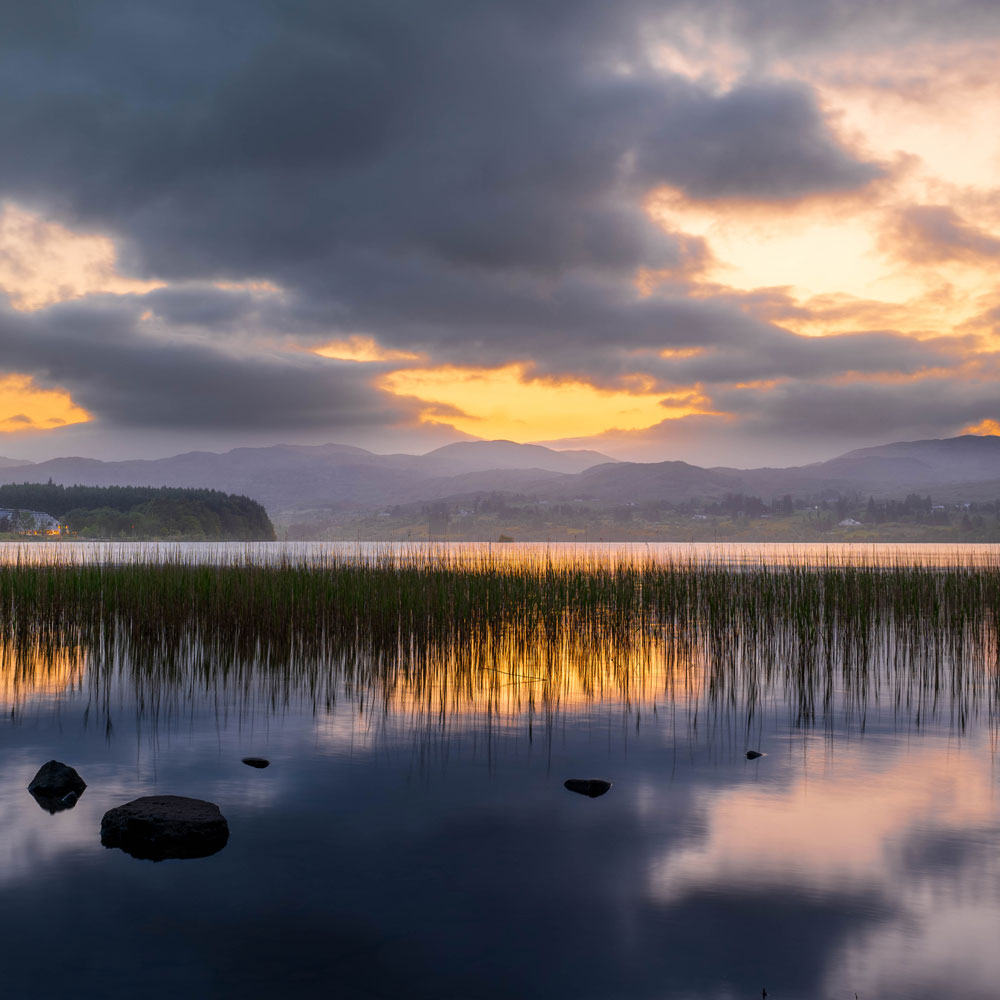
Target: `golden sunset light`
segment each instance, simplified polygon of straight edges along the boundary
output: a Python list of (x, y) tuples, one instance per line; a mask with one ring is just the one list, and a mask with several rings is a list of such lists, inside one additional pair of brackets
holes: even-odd
[[(585, 382), (573, 380), (560, 381), (528, 378), (522, 365), (513, 365), (497, 370), (445, 367), (438, 369), (404, 369), (382, 376), (379, 383), (394, 394), (415, 397), (429, 404), (426, 419), (444, 421), (458, 429), (479, 437), (531, 441), (548, 435), (597, 434), (612, 428), (629, 429), (646, 428), (665, 419), (701, 412), (696, 392), (671, 395), (653, 392), (605, 391)], [(436, 405), (450, 408), (442, 416), (435, 413)]]
[(368, 362), (402, 360), (418, 360), (421, 356), (414, 353), (383, 349), (372, 337), (353, 336), (344, 339), (333, 341), (314, 350), (317, 355), (331, 359), (361, 362)]
[(29, 699), (50, 696), (58, 697), (81, 685), (86, 672), (86, 652), (77, 647), (65, 647), (16, 649), (12, 643), (0, 641), (0, 702), (9, 705), (16, 705)]
[(91, 415), (74, 403), (69, 394), (59, 390), (48, 390), (37, 387), (28, 375), (0, 375), (0, 433), (13, 433), (29, 430), (35, 431), (60, 427), (70, 424), (84, 423), (93, 419)]

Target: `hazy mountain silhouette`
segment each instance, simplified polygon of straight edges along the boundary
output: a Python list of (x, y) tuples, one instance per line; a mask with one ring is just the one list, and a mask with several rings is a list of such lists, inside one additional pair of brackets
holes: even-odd
[(971, 498), (991, 499), (1000, 492), (1000, 437), (966, 435), (957, 438), (895, 443), (852, 451), (827, 461), (797, 467), (741, 469), (718, 467), (705, 469), (682, 462), (630, 463), (592, 467), (570, 482), (554, 488), (561, 496), (574, 489), (604, 501), (623, 502), (662, 499), (676, 502), (696, 498), (716, 498), (738, 492), (770, 498), (788, 493), (794, 496), (858, 492), (880, 497), (900, 497), (910, 492), (934, 492), (964, 490)]
[(456, 474), (506, 469), (534, 469), (571, 474), (578, 473), (602, 463), (618, 464), (607, 456), (593, 451), (557, 451), (544, 446), (518, 444), (508, 440), (461, 442), (444, 446), (421, 457), (421, 467), (443, 474)]
[(7, 458), (0, 455), (0, 469), (27, 466), (32, 464), (30, 461)]
[(28, 465), (0, 459), (0, 482), (53, 482), (61, 484), (206, 487), (249, 496), (265, 505), (274, 517), (302, 511), (369, 508), (488, 492), (510, 492), (556, 499), (591, 499), (606, 503), (713, 499), (739, 492), (768, 498), (857, 492), (878, 497), (900, 497), (915, 492), (969, 499), (992, 499), (1000, 495), (1000, 437), (964, 436), (948, 439), (894, 443), (851, 451), (828, 461), (790, 468), (705, 468), (678, 461), (650, 463), (617, 462), (595, 451), (565, 451), (504, 441), (474, 441), (448, 445), (424, 455), (379, 455), (361, 448), (335, 444), (316, 446), (281, 445), (261, 448), (238, 448), (225, 453), (193, 452), (163, 459), (108, 462), (83, 458), (60, 458)]
[(597, 463), (614, 463), (611, 458), (596, 452), (574, 451), (561, 452), (535, 445), (521, 445), (508, 441), (476, 441), (449, 445), (424, 455), (379, 455), (361, 448), (334, 444), (315, 446), (282, 445), (260, 448), (238, 448), (225, 453), (193, 452), (162, 459), (109, 462), (77, 457), (58, 458), (23, 467), (0, 467), (0, 482), (52, 482), (65, 485), (116, 485), (206, 487), (249, 496), (262, 503), (272, 512), (318, 507), (361, 507), (438, 498), (460, 492), (535, 488), (550, 478), (576, 473)]

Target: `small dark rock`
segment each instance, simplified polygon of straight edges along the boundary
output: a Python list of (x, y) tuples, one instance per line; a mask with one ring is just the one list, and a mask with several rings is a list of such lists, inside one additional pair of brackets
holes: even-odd
[(767, 755), (755, 750), (748, 750), (745, 755), (748, 760), (753, 760)]
[(101, 827), (101, 843), (108, 848), (118, 847), (135, 858), (158, 861), (170, 858), (199, 858), (215, 854), (225, 846), (229, 837), (229, 825), (216, 804), (202, 800), (179, 796), (166, 795), (142, 797), (108, 811), (103, 817)]
[(260, 769), (268, 767), (270, 763), (270, 761), (264, 758), (258, 757), (246, 757), (242, 759), (242, 763), (252, 767)]
[(594, 798), (605, 794), (611, 788), (612, 783), (603, 779), (569, 779), (564, 782), (564, 787), (571, 791)]
[(27, 787), (28, 791), (42, 808), (53, 813), (72, 807), (87, 787), (86, 783), (74, 768), (56, 760), (50, 760), (41, 767)]

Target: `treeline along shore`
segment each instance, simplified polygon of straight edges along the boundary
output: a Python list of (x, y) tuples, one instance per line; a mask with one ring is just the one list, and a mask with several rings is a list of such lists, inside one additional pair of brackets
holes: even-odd
[[(270, 541), (275, 539), (274, 528), (266, 511), (259, 503), (246, 497), (207, 489), (161, 488), (122, 486), (100, 487), (25, 483), (0, 486), (0, 509), (45, 512), (60, 521), (71, 534), (83, 539), (209, 541)], [(7, 525), (7, 533), (17, 526)]]

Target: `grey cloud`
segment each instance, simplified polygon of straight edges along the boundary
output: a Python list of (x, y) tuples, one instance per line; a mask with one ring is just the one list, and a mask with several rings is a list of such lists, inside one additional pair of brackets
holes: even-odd
[(1000, 32), (1000, 10), (992, 0), (877, 0), (683, 0), (671, 5), (666, 17), (668, 28), (681, 21), (701, 24), (709, 36), (727, 38), (748, 49), (757, 64), (794, 55), (845, 49), (852, 51), (893, 48), (917, 41), (978, 40)]
[(801, 437), (813, 438), (854, 436), (869, 434), (876, 428), (883, 441), (909, 436), (949, 436), (963, 427), (995, 416), (997, 412), (996, 382), (967, 379), (958, 374), (922, 378), (914, 381), (894, 382), (869, 381), (840, 384), (790, 382), (765, 391), (757, 389), (731, 389), (719, 392), (714, 398), (718, 405), (741, 418), (747, 431), (763, 433), (790, 431)]
[[(375, 331), (388, 346), (415, 347), (456, 364), (498, 366), (515, 359), (525, 362), (532, 376), (575, 376), (609, 388), (620, 387), (638, 371), (648, 375), (665, 391), (698, 383), (720, 384), (786, 377), (817, 378), (850, 373), (911, 373), (960, 363), (973, 343), (972, 337), (945, 337), (920, 341), (890, 332), (868, 332), (805, 338), (747, 314), (739, 297), (731, 301), (694, 301), (680, 294), (640, 296), (631, 286), (576, 275), (556, 283), (537, 281), (423, 282), (417, 266), (357, 282), (370, 288), (387, 287), (365, 310), (353, 310), (350, 321), (341, 320), (351, 332)], [(333, 339), (330, 317), (301, 297), (291, 302), (203, 287), (165, 289), (147, 294), (141, 301), (175, 324), (197, 320), (209, 323), (209, 333), (225, 327), (261, 336), (271, 329), (294, 330), (303, 340)], [(694, 349), (702, 352), (692, 357), (661, 358), (659, 351)], [(397, 279), (408, 284), (404, 299), (392, 295)]]
[(1000, 259), (1000, 239), (966, 222), (951, 207), (943, 205), (914, 205), (901, 210), (892, 217), (883, 239), (886, 249), (910, 262), (926, 264), (936, 264), (954, 260), (985, 262)]
[[(332, 271), (341, 253), (424, 255), (465, 270), (507, 268), (556, 271), (583, 266), (621, 273), (642, 264), (664, 268), (680, 260), (678, 241), (649, 223), (638, 208), (643, 186), (666, 179), (705, 196), (776, 197), (782, 184), (792, 196), (864, 184), (877, 168), (853, 160), (828, 134), (809, 91), (788, 84), (754, 85), (719, 98), (685, 81), (640, 68), (623, 78), (609, 64), (636, 53), (636, 37), (652, 15), (646, 3), (553, 5), (527, 2), (401, 5), (378, 1), (281, 5), (259, 0), (234, 8), (234, 32), (212, 6), (133, 4), (124, 24), (115, 23), (118, 9), (98, 3), (75, 12), (75, 47), (68, 48), (65, 25), (10, 36), (17, 81), (0, 99), (7, 153), (0, 167), (0, 190), (120, 234), (136, 270), (173, 278), (269, 276), (298, 287), (311, 270)], [(180, 75), (177, 42), (182, 23), (188, 33)]]
[(886, 173), (878, 164), (861, 162), (838, 145), (827, 127), (810, 92), (804, 88), (772, 83), (747, 85), (719, 97), (702, 94), (666, 107), (652, 136), (641, 151), (641, 169), (650, 181), (674, 184), (694, 199), (726, 198), (789, 201), (811, 194), (856, 190)]
[(66, 388), (77, 402), (108, 426), (189, 429), (329, 429), (332, 434), (358, 428), (393, 425), (415, 418), (414, 404), (380, 393), (369, 384), (374, 373), (349, 363), (249, 348), (223, 349), (205, 339), (143, 332), (140, 316), (142, 301), (72, 303), (27, 316), (9, 311), (0, 312), (0, 351), (9, 369), (33, 375), (41, 385)]
[(920, 341), (894, 333), (879, 332), (833, 335), (812, 338), (795, 335), (777, 328), (760, 326), (756, 328), (757, 336), (748, 340), (735, 340), (724, 347), (694, 357), (654, 362), (648, 369), (681, 384), (696, 382), (721, 383), (786, 378), (814, 379), (850, 373), (878, 373), (915, 374), (930, 368), (953, 367), (961, 363), (973, 342), (971, 337), (944, 337)]

